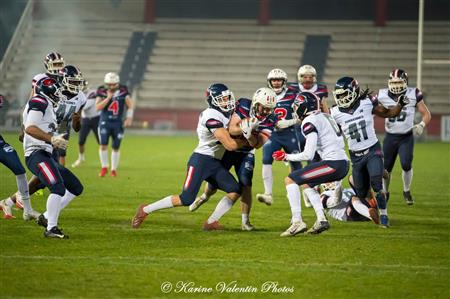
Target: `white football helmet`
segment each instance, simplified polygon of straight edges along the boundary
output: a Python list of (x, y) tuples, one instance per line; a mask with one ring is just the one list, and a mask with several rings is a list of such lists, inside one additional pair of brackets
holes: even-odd
[(388, 88), (391, 93), (396, 95), (404, 93), (407, 89), (408, 85), (408, 76), (406, 72), (404, 70), (400, 69), (395, 69), (390, 73), (388, 83)]
[[(252, 100), (251, 109), (251, 113), (256, 117), (260, 119), (265, 117), (272, 113), (275, 107), (276, 103), (276, 93), (270, 88), (266, 87), (262, 87), (257, 90), (254, 94)], [(260, 106), (263, 109), (259, 109)]]
[[(281, 92), (285, 89), (287, 84), (288, 78), (286, 72), (281, 69), (272, 69), (268, 74), (267, 79), (268, 87), (275, 91), (275, 93), (279, 94)], [(273, 79), (279, 79), (284, 81), (280, 87), (276, 87), (272, 86), (272, 84), (271, 80), (275, 80)]]
[(44, 65), (47, 73), (53, 75), (58, 75), (60, 70), (65, 66), (64, 57), (63, 59), (62, 55), (57, 52), (51, 52), (46, 55), (44, 59)]
[(317, 74), (316, 70), (313, 66), (309, 65), (302, 65), (298, 70), (297, 76), (298, 78), (298, 82), (301, 84), (305, 83), (304, 78), (305, 75), (310, 75), (313, 77), (313, 81), (312, 84), (315, 84), (317, 81)]
[(119, 84), (120, 80), (119, 75), (113, 72), (108, 72), (110, 73), (105, 74), (104, 81), (105, 84)]

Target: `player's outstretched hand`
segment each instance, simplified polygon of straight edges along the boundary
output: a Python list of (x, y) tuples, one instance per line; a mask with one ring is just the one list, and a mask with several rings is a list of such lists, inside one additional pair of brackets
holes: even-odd
[(415, 136), (419, 136), (423, 133), (425, 125), (425, 123), (423, 121), (418, 124), (414, 125), (412, 129), (413, 133)]
[(277, 161), (285, 161), (286, 157), (286, 153), (283, 151), (277, 150), (279, 151), (275, 151), (272, 155), (273, 158)]
[(52, 136), (51, 141), (51, 143), (55, 148), (64, 149), (64, 150), (67, 149), (68, 144), (68, 140), (65, 139), (65, 134), (60, 134)]

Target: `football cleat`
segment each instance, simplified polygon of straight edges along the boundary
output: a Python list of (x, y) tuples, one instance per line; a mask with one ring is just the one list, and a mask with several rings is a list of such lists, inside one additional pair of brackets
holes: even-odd
[(101, 177), (105, 177), (105, 176), (108, 172), (108, 168), (104, 167), (102, 168), (101, 169), (101, 170), (98, 175)]
[(251, 231), (255, 229), (255, 228), (248, 220), (246, 223), (242, 223), (241, 228), (242, 231)]
[(406, 204), (411, 205), (415, 204), (414, 203), (413, 197), (411, 195), (410, 191), (406, 191), (406, 193), (404, 190), (403, 195), (404, 199), (406, 203)]
[(66, 235), (62, 232), (62, 229), (61, 229), (56, 226), (55, 226), (49, 230), (45, 230), (44, 232), (44, 236), (47, 238), (52, 238), (67, 239), (70, 237)]
[(206, 221), (203, 226), (203, 230), (205, 231), (222, 230), (225, 228), (217, 221), (215, 221), (211, 223), (209, 223)]
[(306, 231), (307, 229), (307, 225), (303, 221), (293, 222), (292, 224), (287, 230), (280, 234), (281, 237), (292, 237), (300, 233), (302, 233)]
[(23, 219), (26, 221), (32, 220), (36, 219), (37, 220), (41, 214), (38, 212), (34, 210), (32, 210), (28, 213), (24, 211), (23, 214)]
[(328, 230), (330, 227), (330, 225), (328, 221), (326, 220), (322, 220), (324, 221), (316, 221), (312, 228), (311, 228), (306, 232), (309, 234), (319, 234), (324, 231)]
[(80, 165), (85, 161), (81, 159), (78, 159), (71, 165), (73, 169), (74, 168), (81, 166)]
[(380, 215), (380, 224), (382, 228), (388, 228), (390, 226), (389, 221), (389, 219), (387, 215)]
[(0, 207), (3, 211), (4, 215), (3, 218), (6, 219), (10, 219), (15, 218), (12, 213), (12, 211), (11, 207), (6, 204), (5, 200), (1, 200), (0, 203)]
[(44, 214), (41, 214), (36, 220), (36, 224), (37, 224), (46, 228), (48, 224), (48, 220), (45, 218)]
[(193, 212), (195, 211), (202, 205), (209, 200), (207, 199), (202, 199), (201, 197), (197, 197), (193, 203), (189, 206), (189, 211)]
[(146, 205), (147, 204), (141, 204), (138, 208), (135, 215), (132, 220), (132, 228), (136, 229), (139, 228), (142, 223), (146, 218), (149, 214), (148, 214), (143, 210)]
[(117, 177), (117, 174), (116, 170), (111, 170), (110, 176), (113, 177)]
[(272, 194), (257, 194), (256, 197), (261, 203), (264, 203), (269, 206), (273, 204), (273, 199)]

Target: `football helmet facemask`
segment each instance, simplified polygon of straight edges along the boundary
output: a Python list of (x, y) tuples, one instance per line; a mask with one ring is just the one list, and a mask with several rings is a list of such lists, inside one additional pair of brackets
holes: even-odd
[(224, 112), (228, 112), (234, 110), (235, 106), (235, 98), (232, 92), (228, 88), (227, 86), (221, 83), (215, 83), (210, 85), (206, 91), (206, 100), (210, 108), (217, 108)]
[(404, 70), (400, 69), (395, 69), (390, 73), (388, 83), (388, 89), (391, 93), (396, 95), (401, 94), (405, 92), (408, 86), (408, 76), (406, 72)]
[[(286, 72), (281, 69), (273, 69), (268, 73), (267, 80), (268, 87), (275, 91), (275, 93), (279, 94), (280, 93), (286, 88), (288, 79)], [(280, 86), (274, 86), (272, 80), (282, 80), (282, 82)]]
[(59, 75), (59, 71), (65, 66), (65, 63), (63, 58), (62, 55), (56, 52), (52, 52), (48, 54), (47, 54), (44, 59), (44, 65), (47, 73), (53, 75)]
[(73, 94), (77, 94), (84, 89), (85, 83), (83, 76), (80, 70), (76, 67), (72, 65), (68, 65), (63, 68), (59, 72), (61, 79), (62, 84), (64, 88), (68, 91)]
[(335, 87), (333, 94), (335, 101), (338, 107), (345, 108), (350, 108), (353, 104), (358, 98), (360, 94), (360, 89), (359, 84), (355, 78), (349, 77), (342, 77), (336, 82)]

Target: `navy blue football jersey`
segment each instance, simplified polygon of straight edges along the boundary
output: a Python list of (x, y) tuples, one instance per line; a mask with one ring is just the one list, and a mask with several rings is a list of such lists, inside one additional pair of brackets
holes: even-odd
[[(125, 109), (125, 100), (129, 93), (127, 87), (121, 84), (118, 89), (115, 91), (113, 96), (109, 103), (105, 106), (100, 115), (100, 121), (122, 121)], [(107, 90), (105, 86), (100, 86), (97, 90), (97, 97), (106, 98), (107, 96)]]

